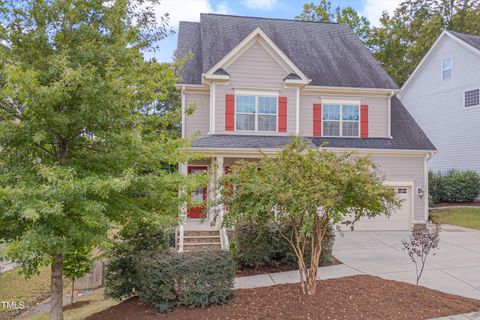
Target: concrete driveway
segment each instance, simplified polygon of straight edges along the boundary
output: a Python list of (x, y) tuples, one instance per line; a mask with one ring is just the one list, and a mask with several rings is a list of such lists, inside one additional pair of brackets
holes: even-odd
[[(420, 285), (445, 292), (472, 298), (480, 299), (480, 230), (475, 230), (447, 225), (443, 225), (440, 235), (440, 245), (436, 255), (428, 258), (424, 273), (420, 281)], [(409, 232), (395, 231), (356, 231), (352, 232), (344, 232), (343, 237), (338, 232), (334, 248), (334, 255), (346, 266), (358, 272), (379, 276), (383, 278), (406, 282), (415, 283), (415, 266), (401, 248), (401, 240), (407, 238)]]

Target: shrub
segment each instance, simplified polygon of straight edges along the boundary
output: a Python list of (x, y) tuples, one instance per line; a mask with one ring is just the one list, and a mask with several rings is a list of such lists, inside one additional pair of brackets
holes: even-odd
[(235, 266), (228, 252), (220, 251), (216, 252), (195, 252), (173, 255), (165, 254), (152, 258), (143, 259), (140, 275), (141, 281), (141, 287), (139, 296), (141, 300), (152, 305), (160, 312), (166, 312), (179, 305), (198, 307), (203, 307), (222, 304), (230, 300), (233, 296), (233, 289), (235, 273)]
[(459, 202), (471, 202), (478, 196), (480, 188), (480, 177), (478, 173), (474, 171), (468, 171), (449, 170), (445, 174), (440, 172), (429, 172), (429, 191), (431, 199), (433, 203), (446, 202), (450, 203)]
[(109, 252), (110, 259), (105, 272), (105, 293), (107, 297), (119, 300), (138, 294), (140, 280), (138, 267), (140, 259), (145, 256), (150, 256), (168, 252), (173, 245), (175, 230), (171, 228), (141, 225), (125, 231), (119, 237)]
[[(282, 236), (280, 231), (277, 226), (271, 225), (260, 226), (255, 223), (242, 223), (235, 226), (235, 236), (233, 240), (235, 244), (235, 249), (232, 253), (237, 266), (241, 269), (248, 268), (260, 268), (266, 266), (273, 266), (286, 265), (297, 266), (297, 258), (289, 242)], [(323, 266), (332, 262), (332, 250), (335, 238), (335, 234), (332, 226), (329, 226), (322, 243), (322, 251), (319, 264)], [(289, 230), (283, 230), (284, 235), (289, 234)], [(307, 253), (307, 259), (309, 262), (309, 253)]]

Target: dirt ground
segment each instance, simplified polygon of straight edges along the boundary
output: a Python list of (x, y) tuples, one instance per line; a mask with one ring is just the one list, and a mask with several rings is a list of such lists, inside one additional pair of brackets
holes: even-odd
[(311, 297), (302, 295), (299, 284), (292, 284), (261, 288), (235, 290), (234, 300), (230, 304), (200, 309), (180, 307), (168, 314), (158, 314), (151, 308), (135, 298), (130, 299), (108, 309), (90, 316), (88, 320), (164, 320), (241, 319), (340, 319), (389, 319), (393, 320), (402, 319), (426, 319), (476, 311), (480, 310), (480, 301), (456, 296), (401, 282), (386, 280), (376, 277), (362, 275), (335, 279), (319, 281), (317, 294)]

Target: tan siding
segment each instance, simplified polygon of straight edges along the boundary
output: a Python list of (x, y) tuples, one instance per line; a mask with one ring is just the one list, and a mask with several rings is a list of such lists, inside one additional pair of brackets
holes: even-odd
[(199, 133), (203, 135), (207, 134), (209, 130), (209, 94), (187, 93), (185, 95), (186, 108), (194, 108), (193, 114), (186, 116), (185, 123), (185, 137), (191, 137), (194, 133)]
[[(263, 47), (260, 43), (255, 43), (225, 69), (230, 75), (230, 80), (228, 84), (216, 84), (215, 87), (215, 133), (243, 134), (282, 135), (287, 135), (295, 132), (295, 127), (296, 89), (288, 89), (284, 88), (283, 79), (288, 74)], [(287, 133), (251, 132), (239, 132), (225, 131), (225, 94), (234, 94), (234, 89), (249, 90), (253, 89), (262, 90), (271, 90), (278, 91), (280, 96), (287, 96)]]
[(369, 137), (388, 137), (388, 97), (347, 97), (323, 95), (320, 91), (318, 94), (302, 94), (300, 98), (300, 134), (306, 136), (313, 136), (313, 103), (321, 103), (321, 98), (336, 99), (342, 100), (343, 99), (351, 99), (360, 100), (362, 104), (366, 104), (369, 105)]
[(379, 166), (379, 170), (385, 175), (386, 180), (393, 181), (413, 181), (414, 185), (412, 197), (414, 204), (414, 220), (419, 221), (424, 220), (425, 200), (420, 198), (416, 193), (417, 188), (420, 187), (426, 191), (425, 181), (424, 162), (424, 157), (379, 156), (372, 156), (372, 160)]

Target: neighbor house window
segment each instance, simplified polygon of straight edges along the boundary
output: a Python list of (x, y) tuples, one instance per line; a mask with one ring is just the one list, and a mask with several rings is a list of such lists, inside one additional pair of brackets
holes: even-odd
[(465, 106), (466, 108), (470, 107), (479, 106), (480, 104), (480, 89), (475, 89), (473, 90), (465, 91), (464, 102), (465, 100)]
[(450, 58), (443, 60), (442, 71), (442, 78), (443, 80), (450, 79), (452, 76), (452, 67), (453, 69), (452, 59)]
[(236, 95), (236, 130), (251, 131), (270, 131), (274, 132), (277, 131), (277, 110), (278, 100), (276, 96), (258, 96)]
[(322, 127), (323, 129), (323, 136), (334, 136), (355, 137), (359, 137), (359, 105), (353, 104), (324, 104), (323, 109), (323, 117), (322, 115), (323, 123)]

